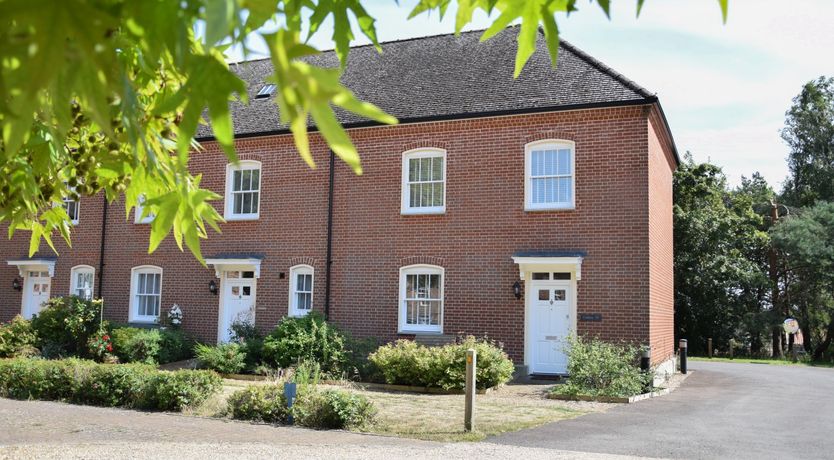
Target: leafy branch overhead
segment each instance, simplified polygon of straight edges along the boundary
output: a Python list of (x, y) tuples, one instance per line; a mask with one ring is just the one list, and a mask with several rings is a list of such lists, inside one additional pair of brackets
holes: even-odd
[[(30, 231), (30, 255), (38, 251), (42, 239), (55, 250), (52, 239), (56, 231), (70, 244), (71, 219), (60, 205), (66, 200), (103, 193), (111, 201), (124, 196), (127, 214), (141, 202), (144, 215), (154, 215), (148, 250), (154, 251), (171, 232), (181, 250), (184, 243), (201, 262), (200, 240), (207, 237), (207, 226), (218, 230), (222, 218), (210, 202), (220, 197), (203, 188), (187, 167), (190, 153), (201, 148), (193, 139), (206, 116), (216, 139), (230, 161), (236, 161), (230, 100), (247, 100), (247, 86), (225, 63), (224, 52), (236, 45), (249, 55), (248, 40), (259, 35), (268, 45), (274, 72), (270, 80), (280, 88), (276, 95), (282, 121), (290, 127), (299, 155), (314, 168), (308, 137), (309, 126), (315, 126), (331, 149), (358, 174), (362, 172), (358, 151), (334, 114), (337, 107), (382, 124), (394, 124), (397, 120), (376, 106), (359, 100), (340, 81), (356, 28), (381, 51), (374, 20), (360, 0), (168, 0), (146, 1), (110, 0), (0, 0), (0, 118), (1, 128), (0, 221), (8, 223), (10, 236), (17, 230)], [(517, 77), (534, 51), (539, 27), (543, 30), (552, 61), (555, 66), (559, 41), (556, 14), (577, 11), (576, 0), (420, 0), (411, 12), (411, 17), (437, 9), (442, 17), (453, 6), (456, 10), (455, 32), (460, 32), (480, 9), (496, 18), (482, 36), (485, 41), (518, 21)], [(332, 38), (341, 66), (321, 69), (304, 60), (320, 51), (307, 44), (326, 21), (333, 21)], [(593, 0), (607, 13), (610, 0)], [(718, 0), (725, 17), (728, 0)], [(644, 3), (637, 0), (638, 13)]]

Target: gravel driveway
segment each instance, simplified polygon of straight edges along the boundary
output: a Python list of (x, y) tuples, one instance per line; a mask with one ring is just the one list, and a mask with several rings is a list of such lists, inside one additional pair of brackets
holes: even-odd
[(690, 368), (696, 370), (678, 390), (667, 396), (618, 407), (605, 412), (499, 436), (488, 441), (509, 445), (563, 449), (588, 452), (614, 453), (654, 457), (692, 458), (765, 459), (801, 458), (806, 459), (830, 459), (834, 457), (834, 369), (740, 363), (690, 362)]
[(253, 458), (390, 459), (394, 458), (497, 459), (512, 458), (541, 459), (634, 458), (611, 455), (602, 457), (592, 454), (481, 443), (443, 444), (338, 431), (318, 431), (288, 427), (277, 427), (172, 414), (152, 413), (34, 401), (17, 401), (0, 398), (0, 458), (120, 458), (170, 458), (180, 460), (192, 459)]

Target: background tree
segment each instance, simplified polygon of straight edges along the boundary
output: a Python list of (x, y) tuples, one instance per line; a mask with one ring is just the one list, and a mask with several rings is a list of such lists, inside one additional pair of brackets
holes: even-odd
[(765, 314), (767, 283), (766, 271), (762, 264), (769, 241), (763, 217), (754, 211), (754, 201), (767, 194), (768, 188), (764, 187), (758, 175), (734, 192), (728, 190), (725, 176), (719, 167), (706, 163), (697, 164), (688, 153), (674, 176), (675, 307), (677, 336), (688, 338), (694, 354), (706, 352), (706, 338), (713, 338), (717, 347), (725, 349), (731, 338), (743, 343), (760, 346), (762, 329), (766, 330), (771, 321)]
[(817, 200), (834, 201), (834, 78), (821, 77), (805, 84), (800, 94), (793, 99), (793, 104), (786, 114), (786, 123), (781, 135), (790, 148), (788, 160), (790, 176), (784, 185), (782, 196), (786, 203), (796, 206), (805, 206), (814, 204)]
[(771, 230), (774, 246), (779, 249), (786, 263), (786, 268), (790, 278), (786, 294), (795, 308), (800, 324), (806, 323), (812, 337), (807, 337), (808, 343), (816, 344), (812, 347), (813, 359), (821, 359), (834, 340), (834, 203), (821, 202), (785, 219)]
[[(31, 230), (30, 255), (38, 249), (42, 237), (49, 245), (56, 230), (70, 242), (70, 218), (59, 205), (64, 199), (103, 192), (110, 201), (123, 194), (128, 214), (143, 196), (145, 213), (154, 213), (149, 248), (152, 252), (171, 231), (181, 249), (186, 245), (201, 262), (200, 239), (207, 237), (206, 225), (218, 229), (219, 215), (208, 202), (219, 197), (200, 186), (200, 176), (192, 176), (187, 167), (190, 150), (198, 148), (193, 139), (204, 114), (210, 121), (214, 136), (231, 162), (236, 160), (228, 101), (235, 98), (247, 99), (245, 83), (228, 68), (222, 52), (237, 45), (248, 55), (247, 39), (261, 39), (267, 44), (274, 71), (269, 79), (279, 87), (275, 99), (283, 122), (292, 133), (299, 155), (313, 168), (308, 139), (308, 126), (315, 126), (331, 149), (358, 174), (361, 170), (358, 152), (334, 114), (335, 107), (383, 124), (397, 121), (373, 105), (360, 101), (339, 81), (356, 28), (380, 50), (373, 17), (364, 9), (362, 0), (61, 0), (0, 0), (0, 151), (0, 222), (9, 223), (10, 233), (20, 229)], [(577, 11), (577, 0), (418, 0), (410, 16), (437, 11), (440, 18), (454, 8), (456, 34), (472, 21), (474, 12), (482, 10), (496, 19), (480, 38), (485, 41), (515, 22), (519, 23), (515, 71), (517, 77), (534, 50), (539, 27), (543, 31), (552, 62), (555, 66), (559, 42), (556, 14)], [(341, 67), (322, 68), (311, 65), (303, 59), (320, 52), (307, 43), (327, 20), (333, 20), (333, 42)], [(596, 4), (608, 15), (610, 0), (591, 0)], [(726, 18), (727, 0), (717, 0)], [(638, 14), (645, 1), (636, 0)]]

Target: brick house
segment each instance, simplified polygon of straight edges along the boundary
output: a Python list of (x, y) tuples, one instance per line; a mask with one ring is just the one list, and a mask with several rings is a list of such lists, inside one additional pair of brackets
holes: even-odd
[[(370, 46), (352, 48), (343, 80), (355, 93), (401, 119), (398, 126), (380, 126), (350, 114), (338, 113), (361, 154), (364, 174), (358, 176), (332, 155), (317, 134), (311, 134), (316, 169), (309, 169), (299, 157), (271, 99), (274, 88), (266, 83), (270, 61), (250, 61), (233, 67), (249, 83), (250, 105), (232, 104), (240, 165), (229, 165), (207, 128), (200, 132), (204, 150), (193, 154), (190, 167), (204, 176), (202, 184), (225, 197), (215, 205), (228, 221), (203, 244), (209, 269), (177, 249), (171, 237), (153, 254), (147, 255), (149, 224), (132, 215), (126, 221), (123, 202), (106, 203), (101, 195), (66, 204), (77, 220), (71, 249), (59, 242), (57, 257), (46, 247), (33, 258), (25, 257), (29, 236), (20, 232), (0, 246), (7, 292), (0, 299), (0, 319), (7, 320), (20, 313), (30, 317), (47, 297), (74, 293), (105, 298), (105, 315), (113, 322), (150, 323), (176, 303), (184, 313), (184, 328), (204, 341), (226, 340), (231, 321), (251, 317), (262, 331), (270, 330), (282, 317), (320, 311), (352, 334), (388, 340), (417, 337), (427, 341), (445, 340), (460, 333), (488, 336), (502, 342), (514, 361), (531, 373), (564, 373), (567, 361), (558, 341), (573, 331), (612, 340), (627, 340), (651, 345), (654, 365), (670, 366), (673, 350), (672, 175), (678, 161), (673, 139), (656, 96), (564, 41), (556, 70), (551, 67), (543, 39), (519, 79), (512, 80), (516, 32), (510, 31), (481, 44), (477, 32), (386, 42), (381, 56)], [(318, 65), (337, 65), (333, 52), (312, 58)]]

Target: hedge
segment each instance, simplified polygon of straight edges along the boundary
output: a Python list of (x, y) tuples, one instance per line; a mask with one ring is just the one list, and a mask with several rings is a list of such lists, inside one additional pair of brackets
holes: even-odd
[(143, 364), (101, 364), (81, 359), (49, 360), (16, 358), (0, 361), (0, 396), (16, 399), (51, 400), (98, 406), (135, 408), (165, 411), (179, 411), (188, 406), (198, 405), (220, 389), (222, 380), (215, 372), (184, 370), (173, 372), (160, 371), (151, 366)]
[(402, 340), (382, 346), (369, 356), (369, 360), (378, 368), (386, 383), (393, 384), (442, 388), (448, 390), (465, 388), (466, 351), (471, 347), (477, 351), (476, 388), (482, 389), (498, 386), (510, 381), (514, 370), (514, 365), (502, 348), (492, 341), (469, 336), (457, 343), (436, 347), (427, 347), (408, 340)]
[(256, 421), (281, 424), (286, 423), (291, 412), (295, 425), (318, 429), (342, 429), (361, 428), (371, 423), (375, 416), (376, 410), (372, 403), (364, 396), (346, 391), (336, 389), (321, 391), (314, 386), (302, 386), (291, 410), (287, 409), (282, 386), (274, 384), (268, 385), (254, 385), (238, 391), (228, 399), (229, 414), (234, 419)]

